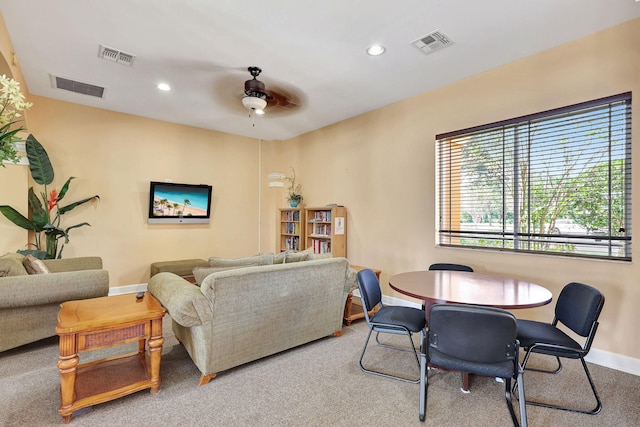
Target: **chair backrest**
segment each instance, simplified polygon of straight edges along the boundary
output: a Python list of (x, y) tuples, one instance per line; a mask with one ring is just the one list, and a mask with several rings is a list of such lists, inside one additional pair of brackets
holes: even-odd
[(586, 351), (590, 345), (598, 325), (598, 319), (603, 307), (605, 298), (603, 294), (595, 288), (581, 283), (573, 282), (566, 285), (562, 290), (558, 298), (555, 309), (555, 318), (554, 322), (559, 321), (580, 336), (588, 338), (585, 347)]
[(429, 334), (428, 343), (429, 347), (447, 355), (461, 360), (479, 363), (494, 363), (517, 360), (517, 323), (514, 315), (505, 310), (496, 308), (457, 304), (435, 304), (430, 309), (429, 322)]
[(382, 294), (378, 280), (374, 272), (369, 269), (363, 269), (357, 273), (357, 281), (363, 307), (363, 310), (368, 320), (368, 312), (381, 303), (382, 299)]
[(434, 263), (429, 266), (428, 270), (445, 270), (456, 271), (471, 272), (475, 272), (472, 268), (466, 265), (459, 264), (445, 263)]

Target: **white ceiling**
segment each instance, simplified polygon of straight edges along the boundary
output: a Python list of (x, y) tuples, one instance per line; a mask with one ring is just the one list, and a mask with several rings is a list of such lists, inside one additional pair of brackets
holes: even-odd
[[(0, 9), (7, 26), (30, 93), (79, 104), (261, 139), (287, 139), (468, 77), (635, 18), (640, 17), (640, 2), (632, 0), (389, 0), (326, 0), (322, 1), (266, 0), (0, 0)], [(269, 113), (255, 119), (255, 127), (241, 104), (244, 81), (250, 78), (247, 66), (259, 66), (264, 70), (260, 78), (267, 86), (295, 89), (303, 96), (302, 107), (286, 114)], [(104, 99), (52, 88), (51, 75), (106, 87)], [(455, 43), (425, 56), (409, 43), (434, 30), (441, 30)], [(126, 66), (98, 58), (100, 44), (135, 55), (133, 66)], [(371, 57), (364, 52), (370, 43), (382, 43), (387, 49), (385, 56)], [(172, 92), (159, 92), (155, 86), (160, 81), (171, 84)]]

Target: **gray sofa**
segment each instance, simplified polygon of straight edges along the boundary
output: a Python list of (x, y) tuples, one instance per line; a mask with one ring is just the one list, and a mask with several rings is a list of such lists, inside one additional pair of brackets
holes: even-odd
[(61, 303), (66, 301), (106, 296), (109, 291), (109, 283), (108, 272), (103, 269), (101, 257), (78, 257), (65, 259), (47, 260), (43, 261), (51, 273), (45, 274), (23, 274), (0, 277), (0, 316), (3, 328), (0, 338), (0, 352), (42, 339), (56, 335), (57, 316)]
[(341, 335), (343, 312), (347, 295), (355, 285), (355, 274), (346, 258), (331, 258), (281, 264), (253, 266), (215, 272), (206, 276), (199, 287), (171, 272), (159, 273), (150, 278), (148, 289), (167, 309), (172, 319), (174, 332), (202, 374), (199, 381), (200, 386), (206, 384), (220, 372), (330, 335)]

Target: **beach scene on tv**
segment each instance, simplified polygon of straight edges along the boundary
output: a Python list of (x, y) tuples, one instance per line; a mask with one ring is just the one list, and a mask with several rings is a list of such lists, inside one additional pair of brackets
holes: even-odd
[(163, 187), (158, 186), (154, 189), (153, 200), (153, 217), (207, 217), (209, 198), (208, 188)]

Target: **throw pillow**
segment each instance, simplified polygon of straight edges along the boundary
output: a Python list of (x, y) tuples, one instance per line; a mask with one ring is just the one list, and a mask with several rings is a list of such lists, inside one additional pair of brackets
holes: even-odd
[(287, 255), (290, 251), (284, 251), (274, 255), (273, 265), (274, 264), (281, 264), (285, 262), (285, 259)]
[(313, 253), (306, 255), (305, 261), (315, 260), (322, 259), (327, 259), (332, 258), (332, 254), (330, 253), (324, 253), (320, 254)]
[(285, 260), (285, 263), (288, 263), (304, 261), (306, 260), (308, 256), (313, 254), (313, 248), (308, 248), (303, 251), (287, 253)]
[(45, 265), (42, 260), (38, 259), (30, 254), (23, 259), (23, 264), (26, 270), (30, 274), (46, 274), (50, 273), (49, 269)]
[(237, 258), (230, 259), (228, 258), (221, 258), (213, 257), (209, 258), (208, 262), (210, 267), (216, 268), (225, 267), (223, 268), (234, 267), (242, 267), (264, 265), (268, 265), (273, 264), (274, 255), (271, 251), (270, 253), (256, 255), (251, 257)]
[(23, 255), (16, 253), (8, 253), (0, 257), (0, 270), (7, 270), (7, 276), (19, 276), (28, 275), (28, 274), (22, 262), (25, 257)]
[(236, 266), (234, 267), (197, 267), (193, 269), (193, 275), (195, 279), (197, 286), (200, 286), (205, 278), (209, 275), (220, 271), (224, 271), (242, 268), (246, 266)]

